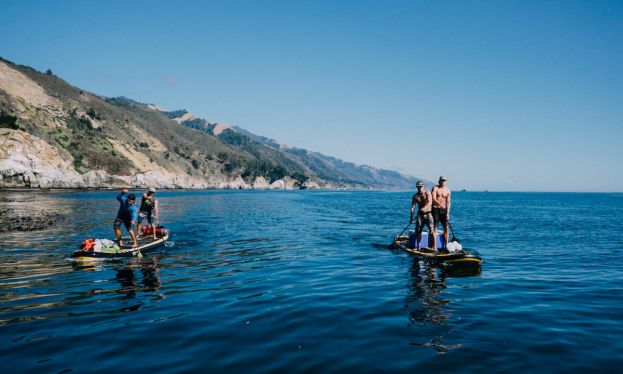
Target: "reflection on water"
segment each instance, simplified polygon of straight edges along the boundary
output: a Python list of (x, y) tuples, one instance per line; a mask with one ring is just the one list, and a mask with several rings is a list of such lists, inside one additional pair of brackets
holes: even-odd
[[(603, 224), (623, 215), (623, 199), (597, 194), (463, 194), (452, 203), (462, 240), (483, 254), (485, 267), (432, 266), (404, 252), (385, 249), (410, 202), (411, 193), (295, 191), (159, 191), (162, 222), (172, 230), (171, 240), (162, 252), (116, 262), (73, 263), (65, 259), (85, 237), (110, 238), (117, 207), (114, 191), (61, 193), (17, 193), (4, 199), (4, 203), (31, 202), (68, 215), (60, 225), (36, 232), (5, 233), (0, 239), (0, 360), (25, 372), (108, 372), (113, 370), (185, 372), (374, 371), (400, 372), (438, 369), (443, 372), (529, 372), (551, 367), (553, 371), (610, 370), (621, 359), (622, 311), (620, 239), (623, 227)], [(570, 256), (568, 250), (581, 241), (598, 244), (595, 249)], [(556, 215), (555, 230), (542, 226), (541, 209)], [(607, 230), (579, 232), (578, 223)], [(560, 243), (565, 244), (545, 248), (543, 243)]]
[(161, 283), (159, 276), (159, 265), (157, 256), (150, 256), (141, 261), (141, 272), (143, 277), (142, 280), (143, 290), (148, 292), (159, 291)]
[[(120, 295), (122, 299), (134, 299), (139, 291), (152, 294), (151, 300), (158, 301), (162, 296), (153, 293), (160, 290), (161, 282), (159, 274), (159, 256), (145, 256), (142, 260), (132, 259), (116, 263), (102, 261), (88, 264), (72, 263), (54, 256), (31, 257), (25, 258), (6, 255), (0, 265), (0, 325), (42, 320), (72, 317), (115, 312), (104, 308), (91, 308), (94, 302), (104, 306), (113, 294)], [(99, 271), (103, 274), (108, 273), (111, 269), (115, 272), (113, 281), (119, 286), (109, 288), (110, 281), (105, 278), (90, 278), (88, 272)], [(59, 278), (59, 274), (72, 272), (72, 268), (82, 274), (77, 279), (71, 277)], [(138, 304), (118, 309), (119, 312), (136, 311), (143, 304)]]
[(423, 330), (429, 330), (434, 331), (434, 338), (425, 342), (412, 342), (411, 345), (433, 347), (441, 355), (449, 350), (459, 348), (462, 344), (444, 344), (444, 340), (450, 331), (450, 327), (446, 326), (446, 322), (452, 317), (451, 300), (444, 297), (443, 293), (447, 288), (445, 283), (447, 278), (458, 277), (470, 277), (480, 275), (481, 266), (472, 264), (456, 264), (452, 266), (442, 266), (438, 269), (429, 262), (421, 260), (414, 256), (409, 269), (409, 276), (408, 293), (405, 299), (405, 306), (408, 311), (409, 326)]
[(159, 290), (161, 283), (159, 275), (159, 262), (161, 257), (153, 253), (140, 259), (135, 258), (116, 260), (113, 262), (103, 259), (93, 259), (90, 261), (72, 261), (72, 265), (76, 270), (93, 271), (101, 271), (111, 267), (115, 272), (115, 281), (118, 282), (120, 287), (114, 291), (119, 294), (123, 294), (125, 298), (134, 298), (137, 292), (151, 292)]

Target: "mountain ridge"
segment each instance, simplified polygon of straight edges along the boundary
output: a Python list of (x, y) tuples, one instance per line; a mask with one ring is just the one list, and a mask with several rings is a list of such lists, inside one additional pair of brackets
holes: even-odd
[(154, 104), (145, 104), (122, 96), (110, 98), (91, 93), (71, 85), (55, 75), (49, 69), (46, 73), (0, 58), (0, 126), (2, 133), (0, 144), (0, 187), (115, 187), (125, 185), (139, 187), (154, 186), (162, 188), (343, 188), (370, 189), (412, 189), (417, 178), (393, 171), (355, 164), (308, 150), (284, 145), (273, 139), (254, 134), (239, 127), (208, 121), (183, 109), (167, 111)]

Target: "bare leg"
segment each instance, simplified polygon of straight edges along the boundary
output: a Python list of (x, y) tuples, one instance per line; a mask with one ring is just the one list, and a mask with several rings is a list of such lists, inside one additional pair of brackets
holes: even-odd
[(420, 243), (421, 239), (422, 229), (418, 228), (416, 232), (416, 250), (419, 250), (420, 248)]
[(139, 223), (137, 225), (137, 237), (140, 237), (142, 235), (141, 226), (143, 224)]
[(156, 227), (155, 223), (152, 223), (151, 225), (153, 237), (153, 240), (156, 240), (157, 239), (156, 232)]
[(449, 227), (447, 220), (444, 225), (444, 239), (445, 243), (444, 248), (446, 248), (447, 247), (449, 234), (448, 229), (448, 225)]
[(135, 234), (133, 229), (131, 228), (128, 230), (130, 235), (132, 238), (134, 245), (133, 247), (135, 248), (138, 247), (137, 238)]
[(115, 227), (115, 233), (119, 247), (123, 246), (122, 245), (121, 236), (121, 231), (119, 227)]

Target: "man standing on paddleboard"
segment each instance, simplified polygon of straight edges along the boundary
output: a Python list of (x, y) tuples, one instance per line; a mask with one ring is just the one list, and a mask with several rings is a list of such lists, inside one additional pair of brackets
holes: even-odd
[(143, 195), (139, 211), (138, 224), (138, 236), (141, 236), (143, 233), (141, 229), (142, 221), (146, 218), (152, 230), (151, 233), (153, 240), (157, 240), (156, 229), (156, 223), (158, 220), (158, 201), (155, 196), (155, 188), (149, 188), (148, 192)]
[(445, 176), (440, 176), (439, 179), (438, 185), (434, 186), (432, 190), (432, 197), (433, 201), (432, 208), (432, 213), (434, 221), (434, 231), (433, 235), (436, 240), (437, 236), (437, 228), (439, 223), (442, 223), (444, 230), (444, 248), (446, 248), (448, 241), (449, 230), (448, 229), (450, 217), (451, 197), (451, 191), (446, 185), (447, 180)]
[(133, 241), (133, 249), (138, 246), (136, 234), (133, 232), (138, 218), (138, 209), (135, 204), (136, 199), (134, 194), (128, 194), (128, 188), (123, 188), (121, 192), (117, 197), (117, 199), (120, 203), (120, 205), (117, 217), (114, 223), (114, 229), (120, 249), (122, 246), (120, 225), (123, 223), (130, 235)]
[[(422, 181), (417, 181), (416, 186), (418, 192), (413, 195), (410, 216), (410, 222), (413, 223), (415, 209), (418, 204), (416, 227), (416, 250), (420, 250), (420, 242), (423, 229), (425, 224), (428, 227), (429, 235), (433, 235), (433, 229), (432, 225), (434, 220), (431, 212), (432, 202), (432, 194), (427, 190)], [(434, 235), (433, 240), (433, 249), (436, 249), (436, 238)]]

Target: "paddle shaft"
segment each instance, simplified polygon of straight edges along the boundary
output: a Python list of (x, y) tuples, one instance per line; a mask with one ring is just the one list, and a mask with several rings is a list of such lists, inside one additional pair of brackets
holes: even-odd
[(404, 232), (405, 231), (410, 227), (413, 222), (410, 222), (396, 237), (395, 235), (395, 239), (399, 238)]
[(449, 219), (448, 221), (448, 225), (450, 229), (450, 230), (452, 233), (452, 241), (456, 241), (456, 242), (460, 243), (460, 239), (459, 241), (455, 236), (454, 230), (453, 229), (451, 225)]

